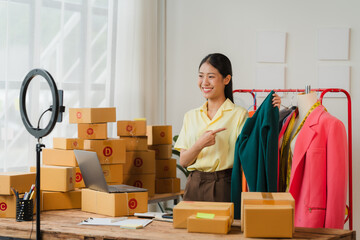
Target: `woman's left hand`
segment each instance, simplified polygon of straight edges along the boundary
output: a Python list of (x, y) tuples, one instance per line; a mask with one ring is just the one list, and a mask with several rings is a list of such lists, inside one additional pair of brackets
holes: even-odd
[(274, 107), (278, 107), (280, 110), (281, 100), (280, 96), (278, 96), (275, 92), (272, 96), (273, 96), (272, 103)]

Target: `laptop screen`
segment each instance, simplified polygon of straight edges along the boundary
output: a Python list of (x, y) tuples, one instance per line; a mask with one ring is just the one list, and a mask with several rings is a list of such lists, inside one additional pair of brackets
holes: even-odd
[(85, 185), (89, 188), (95, 190), (104, 192), (108, 192), (108, 186), (107, 184), (99, 161), (96, 152), (79, 150), (74, 150), (74, 153), (78, 163)]

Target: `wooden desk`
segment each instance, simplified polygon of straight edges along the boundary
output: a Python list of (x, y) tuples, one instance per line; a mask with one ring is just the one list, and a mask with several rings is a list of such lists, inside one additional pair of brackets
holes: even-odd
[[(191, 233), (187, 233), (187, 229), (174, 229), (171, 223), (154, 221), (143, 229), (129, 230), (118, 227), (102, 226), (90, 226), (78, 225), (81, 221), (91, 217), (106, 217), (106, 216), (84, 212), (77, 210), (62, 210), (60, 211), (46, 211), (41, 213), (41, 228), (43, 239), (133, 239), (151, 239), (155, 240), (166, 239), (178, 240), (191, 239), (201, 240), (222, 239), (244, 239), (240, 232), (239, 221), (235, 221), (231, 231), (226, 235)], [(351, 239), (356, 240), (355, 231), (344, 230), (324, 229), (297, 228), (293, 239), (297, 239), (301, 238), (312, 239), (320, 238), (325, 239)], [(32, 226), (32, 222), (16, 222), (15, 219), (3, 218), (0, 221), (0, 236), (6, 237), (21, 238), (29, 239)], [(34, 222), (34, 230), (30, 239), (35, 239), (36, 235), (35, 228), (35, 219)]]

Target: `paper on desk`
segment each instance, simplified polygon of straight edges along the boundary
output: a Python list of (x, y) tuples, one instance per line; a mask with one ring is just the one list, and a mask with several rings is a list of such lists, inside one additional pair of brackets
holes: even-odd
[(85, 220), (78, 224), (81, 225), (94, 225), (113, 226), (134, 225), (141, 225), (144, 227), (153, 221), (150, 219), (127, 219), (126, 217), (124, 218), (120, 218), (116, 219), (112, 218), (90, 218)]

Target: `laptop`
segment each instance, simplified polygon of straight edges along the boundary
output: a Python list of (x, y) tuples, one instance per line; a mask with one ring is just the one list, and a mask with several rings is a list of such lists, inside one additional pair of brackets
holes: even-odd
[(122, 184), (120, 185), (109, 185), (107, 184), (96, 152), (80, 150), (73, 150), (81, 172), (86, 187), (94, 190), (111, 193), (132, 192), (144, 192), (148, 190), (146, 189)]

